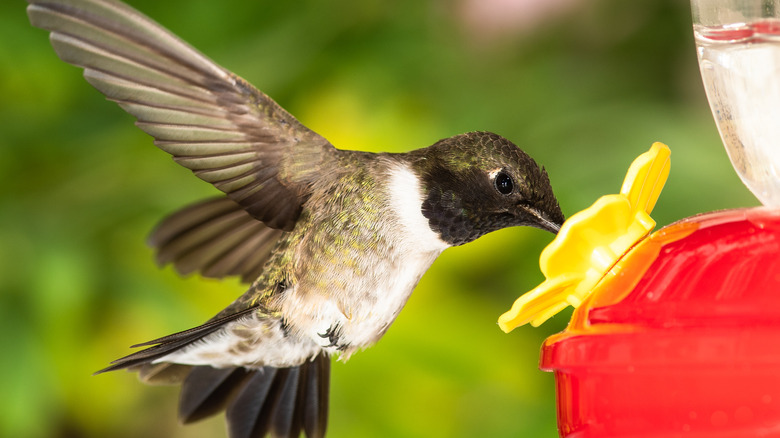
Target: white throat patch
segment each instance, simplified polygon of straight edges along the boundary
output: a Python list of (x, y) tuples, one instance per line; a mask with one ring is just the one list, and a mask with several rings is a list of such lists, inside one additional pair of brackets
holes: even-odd
[(390, 175), (388, 188), (392, 210), (398, 214), (398, 219), (407, 237), (418, 245), (420, 252), (436, 251), (440, 252), (451, 246), (441, 239), (439, 235), (431, 229), (427, 218), (423, 217), (422, 210), (423, 195), (418, 177), (414, 173), (407, 164), (399, 164), (390, 169)]

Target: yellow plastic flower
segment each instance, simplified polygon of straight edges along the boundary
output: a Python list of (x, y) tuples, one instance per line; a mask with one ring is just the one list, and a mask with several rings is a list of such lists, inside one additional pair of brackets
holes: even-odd
[(655, 226), (655, 221), (649, 216), (667, 179), (670, 167), (670, 149), (662, 143), (654, 143), (649, 151), (637, 157), (629, 168), (620, 193), (601, 197), (590, 207), (571, 216), (563, 225), (555, 239), (543, 251), (540, 257), (540, 268), (546, 279), (542, 284), (518, 298), (509, 311), (499, 317), (498, 325), (505, 333), (527, 322), (536, 327), (568, 306), (579, 306), (617, 261), (638, 242), (645, 238)]

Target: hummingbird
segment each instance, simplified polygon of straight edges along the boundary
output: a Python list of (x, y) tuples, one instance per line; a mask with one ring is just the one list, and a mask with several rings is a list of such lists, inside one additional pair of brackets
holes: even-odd
[(27, 11), (32, 25), (50, 31), (50, 41), (61, 59), (83, 69), (85, 80), (137, 119), (136, 125), (154, 138), (154, 143), (177, 162), (222, 192), (219, 196), (190, 205), (162, 220), (152, 232), (149, 240), (160, 265), (172, 264), (179, 273), (218, 278), (237, 276), (249, 285), (246, 292), (203, 325), (133, 346), (146, 347), (116, 361), (98, 373), (121, 369), (137, 371), (142, 382), (181, 384), (179, 416), (185, 424), (225, 411), (230, 438), (321, 436), (326, 432), (331, 356), (344, 361), (355, 352), (375, 344), (388, 330), (424, 273), (445, 249), (470, 242), (487, 233), (511, 226), (530, 226), (556, 233), (565, 220), (544, 169), (509, 140), (490, 132), (470, 132), (443, 139), (428, 147), (404, 153), (373, 153), (337, 149), (245, 80), (224, 69), (149, 18), (116, 0), (29, 0)]

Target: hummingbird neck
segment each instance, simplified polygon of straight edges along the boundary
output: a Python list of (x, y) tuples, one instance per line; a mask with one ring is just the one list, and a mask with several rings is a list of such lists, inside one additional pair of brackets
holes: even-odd
[(388, 187), (390, 206), (396, 216), (403, 234), (422, 252), (441, 252), (452, 244), (442, 237), (433, 227), (423, 211), (424, 195), (420, 179), (407, 163), (390, 166)]
[(487, 232), (476, 227), (466, 211), (460, 204), (459, 198), (452, 191), (445, 191), (435, 188), (430, 190), (422, 204), (422, 214), (427, 220), (431, 229), (444, 241), (453, 247), (473, 241)]
[(462, 195), (459, 191), (468, 190), (467, 187), (455, 186), (457, 179), (446, 167), (434, 166), (423, 174), (423, 185), (427, 188), (421, 206), (421, 212), (426, 219), (430, 228), (444, 241), (453, 246), (461, 245), (472, 241), (486, 233), (478, 229), (468, 211), (462, 203)]

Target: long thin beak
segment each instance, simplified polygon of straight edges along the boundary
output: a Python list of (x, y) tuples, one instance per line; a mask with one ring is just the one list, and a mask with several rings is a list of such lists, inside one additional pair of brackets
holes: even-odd
[(550, 219), (542, 212), (533, 208), (529, 208), (527, 211), (535, 217), (537, 221), (531, 226), (533, 226), (540, 229), (552, 232), (552, 233), (557, 234), (561, 227), (563, 223), (558, 223)]

